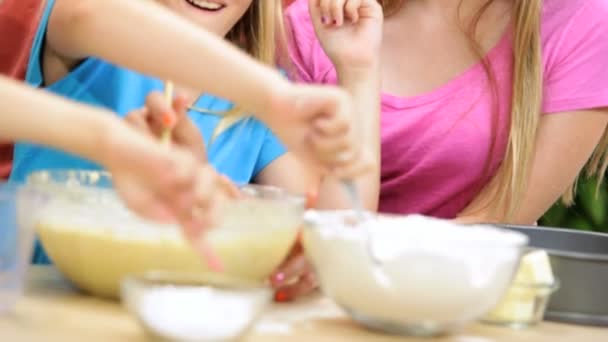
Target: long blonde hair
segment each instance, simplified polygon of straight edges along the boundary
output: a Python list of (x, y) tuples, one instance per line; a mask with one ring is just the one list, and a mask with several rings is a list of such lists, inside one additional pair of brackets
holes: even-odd
[[(248, 10), (227, 34), (226, 39), (238, 46), (258, 61), (268, 65), (275, 66), (277, 62), (285, 58), (286, 41), (283, 17), (282, 5), (280, 1), (272, 0), (253, 0)], [(243, 110), (236, 105), (234, 108), (226, 112), (220, 113), (194, 107), (192, 109), (199, 112), (220, 115), (224, 116), (217, 126), (213, 134), (212, 140), (224, 131), (242, 119), (245, 114)]]
[[(484, 207), (505, 221), (509, 221), (518, 209), (527, 187), (530, 169), (534, 157), (542, 103), (543, 84), (540, 24), (541, 22), (542, 0), (514, 0), (512, 9), (513, 41), (513, 77), (511, 107), (510, 130), (505, 158), (491, 182), (492, 191)], [(588, 163), (586, 169), (586, 176), (597, 176), (602, 179), (608, 165), (607, 151), (608, 141), (608, 134), (605, 132)], [(488, 60), (483, 57), (479, 44), (475, 40), (475, 30), (480, 18), (494, 0), (487, 0), (476, 15), (467, 33), (472, 49), (481, 60), (495, 93), (496, 83)], [(386, 16), (393, 14), (407, 0), (378, 0), (383, 6)], [(561, 197), (565, 204), (572, 204), (575, 192), (575, 184)], [(495, 133), (496, 121), (492, 128)], [(490, 151), (494, 150), (492, 144)]]

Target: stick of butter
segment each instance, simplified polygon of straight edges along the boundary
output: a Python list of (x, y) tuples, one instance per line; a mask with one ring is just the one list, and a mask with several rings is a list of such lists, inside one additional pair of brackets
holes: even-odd
[(541, 284), (550, 285), (554, 283), (554, 277), (548, 255), (544, 250), (535, 250), (523, 256), (520, 266), (515, 278), (514, 283), (527, 284)]
[(541, 286), (551, 286), (555, 281), (549, 258), (546, 252), (542, 250), (537, 250), (523, 255), (518, 271), (510, 288), (500, 303), (486, 316), (485, 320), (500, 322), (524, 323), (534, 321), (536, 313), (535, 310), (537, 297), (549, 295), (548, 289)]

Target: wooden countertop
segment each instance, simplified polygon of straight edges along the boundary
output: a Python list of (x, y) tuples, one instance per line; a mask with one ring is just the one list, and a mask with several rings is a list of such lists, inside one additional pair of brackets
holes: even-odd
[[(32, 267), (29, 274), (25, 296), (21, 298), (14, 313), (6, 316), (0, 316), (0, 341), (40, 341), (49, 342), (82, 341), (86, 342), (99, 341), (146, 341), (145, 337), (137, 324), (119, 303), (100, 300), (77, 293), (52, 267)], [(474, 323), (459, 335), (434, 339), (419, 339), (396, 337), (373, 333), (359, 327), (350, 321), (327, 299), (317, 297), (290, 304), (276, 305), (269, 310), (245, 340), (251, 342), (294, 341), (298, 342), (351, 341), (381, 342), (385, 341), (480, 342), (515, 342), (519, 341), (542, 342), (568, 342), (575, 341), (594, 342), (608, 342), (608, 329), (594, 328), (545, 322), (534, 328), (520, 331)]]

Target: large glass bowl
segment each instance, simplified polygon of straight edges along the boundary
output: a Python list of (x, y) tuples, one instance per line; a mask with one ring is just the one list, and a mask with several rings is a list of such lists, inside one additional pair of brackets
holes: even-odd
[[(120, 282), (124, 276), (150, 271), (170, 271), (188, 273), (209, 273), (208, 265), (183, 237), (177, 226), (158, 224), (144, 220), (127, 210), (111, 187), (111, 178), (107, 173), (91, 171), (43, 171), (32, 174), (28, 179), (29, 186), (48, 195), (49, 201), (45, 206), (33, 210), (40, 211), (36, 227), (41, 242), (50, 258), (60, 271), (79, 288), (89, 293), (103, 297), (118, 298)], [(220, 213), (219, 224), (206, 235), (206, 239), (218, 256), (227, 275), (258, 281), (265, 280), (287, 255), (295, 240), (302, 222), (305, 200), (277, 188), (249, 185), (242, 188), (243, 198), (227, 204)]]
[(439, 335), (454, 332), (466, 324), (480, 318), (500, 300), (511, 282), (528, 239), (522, 234), (484, 226), (460, 226), (449, 222), (417, 216), (393, 216), (369, 213), (361, 222), (358, 215), (350, 211), (311, 211), (306, 214), (303, 235), (303, 241), (306, 253), (316, 272), (323, 292), (345, 311), (355, 321), (368, 328), (391, 334), (425, 336)]

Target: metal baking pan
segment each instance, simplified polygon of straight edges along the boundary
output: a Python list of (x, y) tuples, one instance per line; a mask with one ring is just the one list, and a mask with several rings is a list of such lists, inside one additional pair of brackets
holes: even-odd
[(543, 249), (548, 252), (554, 273), (560, 282), (560, 288), (551, 296), (545, 317), (546, 320), (585, 325), (602, 326), (608, 326), (608, 234), (597, 233), (582, 231), (540, 227), (506, 226), (498, 226), (527, 234), (530, 240), (530, 246)]

